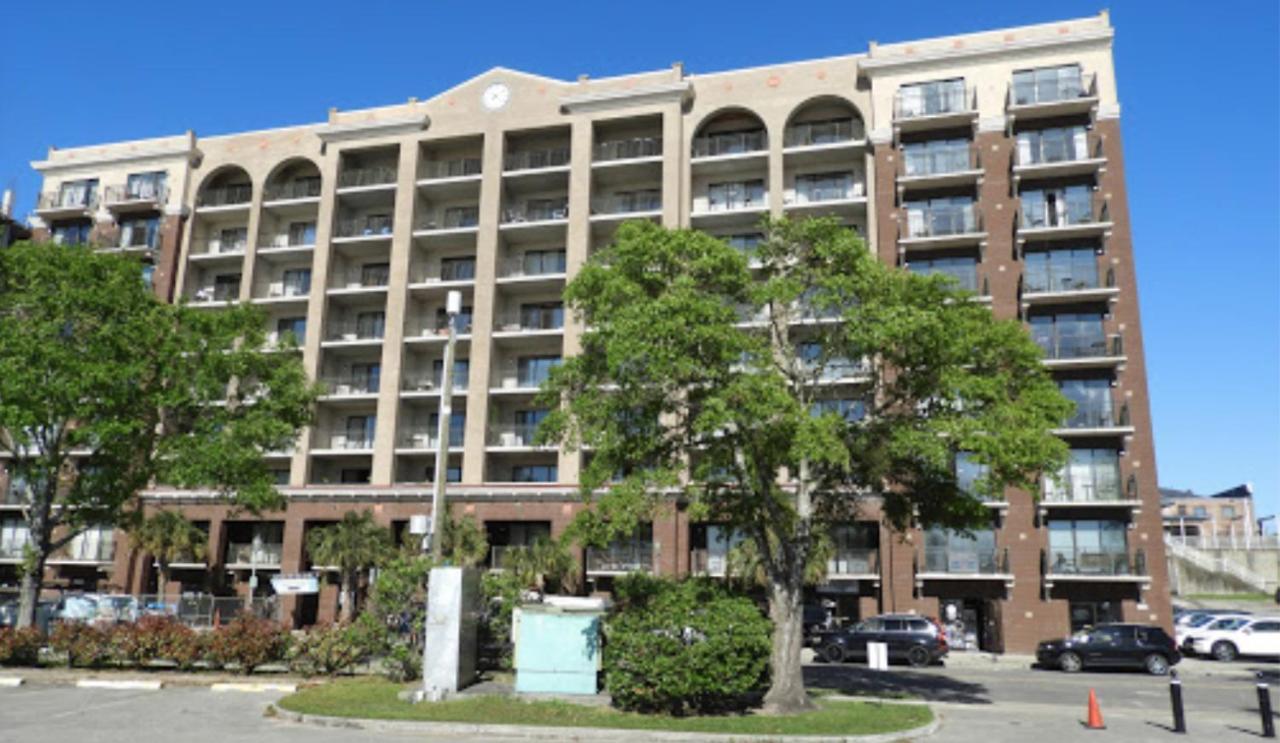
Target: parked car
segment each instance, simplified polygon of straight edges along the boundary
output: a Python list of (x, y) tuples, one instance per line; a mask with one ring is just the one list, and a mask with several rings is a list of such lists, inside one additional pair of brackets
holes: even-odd
[(1103, 625), (1078, 632), (1069, 638), (1040, 642), (1036, 652), (1037, 663), (1043, 668), (1057, 668), (1066, 672), (1077, 672), (1085, 668), (1126, 668), (1143, 669), (1154, 675), (1164, 675), (1181, 660), (1181, 655), (1173, 639), (1161, 628), (1156, 626), (1117, 623)]
[(1242, 613), (1213, 614), (1207, 613), (1195, 613), (1185, 622), (1181, 624), (1175, 623), (1175, 642), (1183, 653), (1187, 654), (1190, 650), (1189, 639), (1192, 635), (1207, 628), (1211, 623), (1229, 618), (1248, 618), (1248, 614)]
[(948, 651), (945, 634), (937, 621), (917, 615), (890, 614), (873, 617), (849, 627), (817, 633), (814, 644), (818, 656), (831, 663), (839, 663), (848, 660), (866, 660), (867, 644), (871, 642), (886, 642), (889, 662), (905, 662), (914, 667), (923, 667), (934, 663), (945, 657)]
[(1186, 648), (1197, 655), (1209, 656), (1216, 660), (1230, 662), (1241, 656), (1280, 658), (1280, 617), (1250, 617), (1242, 616), (1220, 618), (1195, 631), (1187, 638)]

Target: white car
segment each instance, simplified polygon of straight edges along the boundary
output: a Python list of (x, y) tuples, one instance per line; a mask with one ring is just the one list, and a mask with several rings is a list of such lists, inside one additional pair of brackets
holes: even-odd
[(1187, 640), (1192, 636), (1205, 632), (1214, 622), (1226, 619), (1250, 619), (1251, 615), (1244, 613), (1229, 613), (1225, 612), (1220, 614), (1198, 613), (1194, 614), (1183, 622), (1175, 624), (1175, 641), (1178, 648), (1185, 651), (1192, 650)]
[(1228, 617), (1217, 619), (1206, 626), (1192, 633), (1190, 640), (1191, 649), (1198, 655), (1210, 656), (1219, 661), (1231, 661), (1241, 656), (1254, 656), (1280, 658), (1280, 617)]

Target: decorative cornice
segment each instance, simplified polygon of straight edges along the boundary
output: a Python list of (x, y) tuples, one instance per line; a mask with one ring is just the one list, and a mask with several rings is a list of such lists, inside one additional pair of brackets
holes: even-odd
[(1113, 28), (1083, 30), (1054, 37), (1035, 38), (1006, 43), (973, 47), (943, 49), (912, 55), (896, 55), (882, 58), (868, 57), (859, 60), (859, 71), (870, 74), (878, 72), (944, 62), (949, 63), (964, 59), (1002, 55), (1017, 51), (1034, 50), (1044, 50), (1101, 41), (1110, 41), (1114, 35)]
[(192, 164), (201, 156), (201, 152), (192, 143), (176, 147), (165, 147), (118, 153), (106, 153), (64, 161), (46, 160), (30, 162), (32, 168), (48, 176), (64, 171), (113, 165), (123, 165), (158, 160), (184, 159), (188, 164)]
[(430, 117), (424, 113), (415, 115), (384, 119), (351, 122), (347, 123), (331, 123), (316, 130), (317, 135), (325, 142), (336, 142), (357, 139), (415, 133), (426, 129), (430, 124)]
[(568, 96), (561, 98), (561, 110), (565, 113), (581, 113), (677, 100), (682, 103), (692, 98), (693, 88), (687, 80), (671, 83), (667, 83), (614, 91), (591, 93)]

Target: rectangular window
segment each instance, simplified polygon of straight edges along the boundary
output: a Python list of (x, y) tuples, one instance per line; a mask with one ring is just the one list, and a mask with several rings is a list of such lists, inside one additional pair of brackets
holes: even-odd
[(219, 301), (228, 302), (238, 300), (240, 291), (241, 274), (236, 273), (234, 274), (220, 274), (215, 276), (213, 288), (213, 301)]
[(905, 175), (910, 176), (937, 175), (960, 172), (971, 169), (970, 154), (970, 142), (966, 139), (944, 139), (904, 144), (902, 148), (903, 164)]
[(965, 85), (963, 78), (950, 79), (905, 85), (899, 88), (897, 117), (902, 118), (909, 118), (961, 112), (968, 109), (966, 98)]
[[(448, 465), (446, 468), (446, 483), (461, 483), (461, 465)], [(426, 466), (424, 473), (424, 482), (435, 482), (435, 471), (434, 466)]]
[(287, 245), (293, 247), (314, 245), (316, 241), (316, 222), (291, 222), (288, 228), (288, 240)]
[(1114, 449), (1098, 448), (1070, 449), (1068, 464), (1055, 478), (1046, 477), (1044, 496), (1046, 500), (1079, 503), (1120, 500), (1122, 498), (1118, 451)]
[(372, 311), (370, 312), (362, 312), (357, 314), (357, 337), (363, 339), (382, 339), (385, 334), (385, 313), (381, 311)]
[(127, 219), (121, 221), (121, 232), (120, 247), (135, 248), (144, 247), (153, 248), (157, 246), (159, 230), (159, 221), (158, 217)]
[(531, 250), (524, 254), (523, 262), (524, 274), (529, 275), (563, 274), (566, 270), (566, 252), (562, 250)]
[(818, 417), (832, 412), (844, 420), (851, 423), (862, 420), (865, 416), (865, 405), (862, 400), (848, 399), (822, 399), (814, 402), (810, 408), (811, 415)]
[(1222, 506), (1219, 513), (1224, 520), (1233, 520), (1236, 516), (1235, 509), (1231, 506)]
[(952, 196), (906, 202), (908, 236), (914, 238), (940, 236), (973, 233), (977, 231), (977, 219), (973, 198), (969, 196)]
[(380, 386), (380, 376), (381, 366), (379, 362), (354, 362), (351, 367), (352, 385), (356, 390), (362, 390), (369, 393), (379, 392)]
[(1029, 252), (1025, 255), (1024, 292), (1030, 293), (1063, 292), (1097, 288), (1099, 284), (1098, 253), (1093, 245), (1053, 250)]
[(1070, 627), (1071, 634), (1096, 627), (1102, 624), (1122, 622), (1120, 602), (1104, 601), (1073, 601), (1069, 603)]
[[(456, 390), (463, 390), (467, 388), (469, 377), (469, 359), (455, 359), (454, 362), (452, 376), (452, 387)], [(432, 377), (433, 383), (438, 385), (442, 384), (443, 368), (443, 359), (436, 359), (432, 361)]]
[(1068, 127), (1057, 127), (1019, 132), (1017, 136), (1018, 164), (1022, 165), (1043, 164), (1083, 160), (1089, 157), (1087, 143), (1087, 129), (1083, 126), (1072, 126)]
[(538, 387), (548, 378), (552, 368), (560, 364), (562, 358), (558, 355), (553, 356), (532, 356), (519, 358), (517, 364), (517, 374), (519, 387)]
[(984, 491), (985, 479), (989, 473), (989, 467), (976, 461), (970, 452), (957, 452), (955, 459), (955, 475), (958, 489), (967, 494), (987, 500), (1002, 500), (1002, 498), (993, 497)]
[(367, 468), (343, 468), (340, 472), (340, 482), (343, 484), (368, 484), (371, 480), (371, 469)]
[(708, 209), (712, 211), (721, 211), (763, 206), (765, 201), (765, 184), (763, 179), (747, 181), (713, 183), (708, 186)]
[(968, 534), (957, 531), (937, 528), (931, 528), (925, 532), (925, 554), (926, 572), (958, 574), (993, 574), (1003, 570), (997, 549), (995, 531), (989, 528), (975, 530)]
[[(455, 332), (462, 334), (469, 333), (472, 327), (472, 314), (473, 308), (470, 306), (463, 306), (455, 317), (454, 322), (454, 326)], [(447, 330), (448, 316), (447, 312), (445, 308), (438, 308), (436, 312), (436, 327), (442, 331)]]
[(1101, 378), (1086, 378), (1082, 379), (1060, 379), (1058, 385), (1062, 394), (1076, 404), (1074, 415), (1066, 421), (1069, 428), (1097, 428), (1108, 427), (1114, 424), (1112, 405), (1111, 385), (1110, 380)]
[(210, 248), (210, 253), (220, 253), (243, 252), (247, 247), (247, 227), (222, 228), (211, 241)]
[(1083, 97), (1086, 92), (1083, 87), (1082, 73), (1080, 65), (1073, 64), (1016, 71), (1013, 74), (1014, 105), (1025, 105), (1060, 101)]
[(1033, 339), (1045, 352), (1049, 359), (1064, 359), (1106, 356), (1108, 352), (1102, 313), (1060, 313), (1047, 315), (1034, 315), (1029, 318), (1030, 329)]
[(976, 292), (978, 288), (977, 267), (978, 263), (975, 257), (949, 257), (945, 258), (921, 259), (912, 259), (907, 262), (907, 269), (913, 273), (924, 275), (940, 275), (947, 276), (955, 280), (960, 288)]
[(387, 286), (389, 279), (389, 263), (381, 262), (375, 263), (366, 263), (361, 266), (361, 286), (368, 287), (378, 287)]
[[(464, 442), (466, 423), (466, 417), (465, 412), (451, 412), (449, 422), (449, 447), (461, 446)], [(427, 431), (430, 435), (434, 447), (439, 443), (436, 437), (439, 427), (440, 420), (438, 411), (428, 414)]]
[(559, 302), (543, 302), (541, 303), (526, 303), (520, 305), (520, 327), (524, 329), (545, 330), (563, 328), (563, 304)]
[(163, 198), (167, 179), (167, 173), (163, 171), (131, 174), (127, 177), (126, 188), (126, 198), (130, 200), (147, 200)]
[(282, 277), (283, 291), (285, 296), (305, 296), (309, 293), (311, 285), (311, 269), (307, 268), (299, 268), (297, 269), (288, 269), (283, 272)]
[(288, 318), (281, 318), (277, 321), (276, 330), (277, 336), (283, 341), (287, 336), (291, 336), (293, 345), (301, 345), (305, 339), (306, 333), (306, 317), (290, 317)]
[(1021, 202), (1021, 219), (1023, 227), (1032, 228), (1063, 227), (1071, 225), (1086, 224), (1093, 222), (1092, 188), (1087, 185), (1073, 185), (1057, 188), (1024, 191), (1020, 194)]
[(1049, 540), (1048, 569), (1049, 573), (1088, 575), (1128, 575), (1130, 571), (1126, 539), (1126, 524), (1119, 520), (1058, 520), (1049, 522)]
[(346, 440), (348, 448), (371, 448), (373, 445), (377, 421), (377, 415), (364, 415), (362, 416), (347, 416), (346, 421)]
[(809, 203), (848, 199), (855, 197), (855, 190), (854, 173), (846, 171), (797, 175), (795, 183), (795, 194), (797, 203)]
[(92, 223), (87, 221), (57, 223), (53, 227), (52, 234), (53, 242), (58, 245), (69, 246), (85, 245), (89, 244), (92, 227)]
[(514, 465), (511, 470), (512, 482), (529, 483), (553, 483), (558, 481), (558, 465)]
[(86, 179), (75, 181), (65, 182), (60, 185), (58, 195), (58, 206), (66, 208), (92, 208), (96, 203), (98, 179)]
[(476, 263), (475, 257), (454, 257), (441, 259), (441, 281), (461, 281), (474, 280)]

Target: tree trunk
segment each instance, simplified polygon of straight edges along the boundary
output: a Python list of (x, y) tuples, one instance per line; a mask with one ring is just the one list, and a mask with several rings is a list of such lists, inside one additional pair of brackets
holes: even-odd
[(17, 622), (17, 628), (28, 628), (36, 625), (37, 610), (45, 563), (44, 555), (40, 555), (30, 564), (24, 563), (20, 591), (20, 601)]
[(354, 581), (352, 575), (345, 570), (342, 575), (340, 592), (342, 596), (342, 603), (339, 620), (343, 624), (348, 624), (351, 620), (353, 611), (354, 597)]
[(157, 604), (163, 608), (165, 604), (166, 592), (166, 588), (169, 576), (169, 570), (166, 562), (160, 561), (158, 564)]
[(771, 685), (764, 698), (764, 711), (773, 714), (790, 714), (810, 709), (814, 706), (807, 696), (804, 683), (801, 653), (803, 649), (802, 575), (803, 567), (794, 567), (790, 570), (796, 574), (784, 580), (771, 577), (769, 610), (773, 625), (771, 659), (770, 657)]

